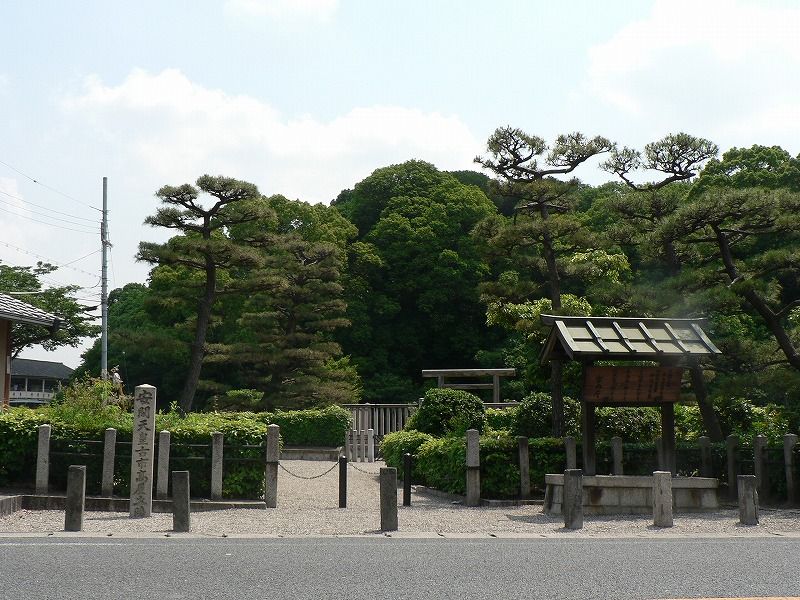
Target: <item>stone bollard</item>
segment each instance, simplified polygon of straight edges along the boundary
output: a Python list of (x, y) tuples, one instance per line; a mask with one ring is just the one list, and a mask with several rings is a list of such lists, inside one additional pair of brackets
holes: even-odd
[(104, 449), (102, 471), (101, 496), (111, 497), (113, 494), (113, 486), (116, 438), (117, 431), (113, 428), (106, 428), (104, 438)]
[(339, 473), (339, 508), (347, 508), (347, 474), (348, 460), (346, 456), (342, 455), (338, 459)]
[(86, 466), (82, 465), (71, 465), (68, 470), (65, 513), (65, 523), (64, 530), (78, 532), (83, 530), (83, 518), (85, 502)]
[(189, 532), (191, 527), (190, 486), (190, 475), (189, 471), (172, 471), (172, 495), (173, 517), (173, 531), (178, 532)]
[(222, 500), (223, 475), (223, 449), (224, 437), (222, 433), (218, 432), (212, 432), (212, 454), (211, 491), (211, 500)]
[(564, 478), (562, 508), (564, 518), (565, 528), (570, 529), (581, 529), (583, 526), (583, 500), (582, 477), (582, 470), (578, 469), (567, 469), (564, 473)]
[(755, 475), (738, 475), (738, 490), (739, 512), (740, 524), (745, 525), (757, 525), (759, 521), (759, 502), (756, 477)]
[(701, 477), (713, 477), (711, 454), (711, 439), (707, 436), (702, 436), (698, 438), (701, 462), (700, 473)]
[(673, 522), (672, 475), (670, 471), (655, 471), (653, 474), (653, 524), (657, 527), (673, 527)]
[(530, 463), (529, 440), (526, 436), (517, 436), (518, 444), (519, 465), (520, 479), (520, 498), (525, 499), (529, 498), (531, 494), (530, 475)]
[(737, 482), (738, 466), (737, 453), (739, 442), (738, 436), (732, 434), (726, 437), (726, 459), (727, 467), (728, 489), (729, 499), (733, 500), (737, 498)]
[(466, 505), (471, 507), (480, 506), (480, 448), (479, 433), (476, 429), (471, 429), (466, 431)]
[(766, 467), (766, 460), (767, 438), (763, 435), (758, 435), (754, 437), (753, 443), (754, 471), (759, 497), (762, 501), (766, 501), (768, 496), (768, 490), (769, 484), (768, 479), (768, 475)]
[(392, 468), (382, 467), (380, 471), (379, 479), (380, 483), (380, 509), (381, 531), (396, 531), (398, 527), (397, 486), (397, 472), (396, 468)]
[(618, 436), (611, 437), (611, 445), (613, 464), (613, 475), (623, 475), (623, 443), (622, 438)]
[(403, 506), (411, 506), (411, 495), (412, 467), (413, 469), (412, 460), (412, 455), (409, 453), (405, 453), (403, 457)]
[(265, 483), (265, 503), (267, 508), (277, 508), (278, 479), (278, 472), (280, 453), (279, 439), (280, 433), (280, 427), (275, 424), (268, 425), (266, 452)]
[(797, 434), (786, 434), (784, 437), (784, 453), (785, 475), (787, 490), (787, 502), (791, 505), (795, 505), (797, 498), (797, 491), (796, 482), (794, 476), (795, 463), (794, 456), (794, 449), (799, 440)]
[(168, 496), (170, 451), (171, 435), (169, 431), (160, 431), (158, 439), (157, 474), (156, 487), (156, 499), (166, 499)]
[(375, 458), (374, 430), (370, 428), (367, 431), (367, 459), (370, 463), (374, 462)]
[(577, 466), (576, 440), (572, 437), (568, 436), (563, 438), (563, 441), (565, 449), (565, 469), (575, 469)]
[(49, 489), (49, 455), (51, 432), (51, 426), (48, 424), (38, 426), (38, 436), (37, 459), (35, 491), (37, 495), (47, 494)]

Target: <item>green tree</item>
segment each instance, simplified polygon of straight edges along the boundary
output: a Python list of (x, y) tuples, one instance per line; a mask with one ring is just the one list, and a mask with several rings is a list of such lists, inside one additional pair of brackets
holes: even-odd
[(35, 267), (19, 267), (0, 264), (0, 291), (57, 316), (59, 320), (58, 329), (53, 333), (45, 327), (15, 323), (12, 329), (11, 355), (16, 358), (23, 349), (39, 344), (46, 350), (50, 351), (63, 346), (77, 347), (83, 338), (90, 337), (99, 333), (99, 327), (91, 323), (94, 318), (87, 313), (94, 308), (83, 305), (74, 297), (81, 287), (73, 285), (44, 287), (40, 279), (56, 271), (57, 266), (39, 261)]
[[(178, 402), (184, 411), (191, 410), (200, 376), (205, 350), (206, 337), (213, 307), (222, 283), (219, 272), (234, 267), (256, 266), (260, 259), (259, 253), (248, 245), (231, 241), (227, 235), (228, 228), (244, 223), (270, 220), (272, 213), (254, 185), (229, 178), (204, 175), (196, 181), (197, 188), (187, 183), (177, 187), (165, 186), (156, 193), (164, 204), (156, 213), (145, 220), (146, 224), (175, 230), (181, 233), (162, 244), (141, 241), (136, 259), (163, 266), (180, 267), (198, 273), (202, 283), (202, 291), (197, 299), (197, 306), (195, 330), (185, 382)], [(199, 200), (201, 191), (214, 199), (210, 207), (206, 209)]]

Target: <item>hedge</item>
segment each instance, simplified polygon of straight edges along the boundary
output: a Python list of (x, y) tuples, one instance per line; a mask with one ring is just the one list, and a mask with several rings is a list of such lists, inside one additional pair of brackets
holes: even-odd
[[(324, 409), (267, 413), (191, 413), (184, 417), (174, 412), (156, 414), (156, 431), (171, 431), (171, 470), (189, 470), (193, 496), (206, 497), (210, 494), (211, 434), (219, 430), (225, 437), (223, 476), (223, 496), (231, 498), (257, 498), (264, 495), (264, 441), (268, 425), (274, 423), (281, 426), (281, 443), (290, 446), (342, 446), (350, 421), (350, 412), (340, 407), (332, 406)], [(115, 494), (128, 495), (130, 471), (131, 414), (110, 405), (93, 411), (80, 411), (68, 406), (53, 406), (37, 409), (13, 408), (0, 414), (0, 486), (31, 487), (34, 480), (39, 424), (51, 423), (51, 488), (65, 489), (67, 468), (71, 464), (87, 464), (87, 493), (100, 493), (104, 431), (109, 427), (117, 429), (117, 455), (115, 463)]]

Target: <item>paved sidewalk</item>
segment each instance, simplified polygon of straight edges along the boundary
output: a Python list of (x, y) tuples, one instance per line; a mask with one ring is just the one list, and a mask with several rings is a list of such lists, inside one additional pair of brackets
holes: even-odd
[[(738, 511), (729, 509), (708, 513), (676, 514), (674, 528), (653, 528), (651, 516), (585, 517), (583, 530), (564, 530), (562, 518), (543, 514), (541, 505), (467, 508), (453, 503), (448, 499), (418, 491), (412, 495), (412, 507), (399, 507), (399, 531), (392, 536), (453, 537), (589, 537), (779, 536), (800, 537), (800, 510), (763, 510), (759, 526), (747, 527), (738, 525)], [(281, 461), (284, 468), (279, 470), (278, 507), (274, 509), (239, 509), (192, 513), (192, 531), (194, 535), (223, 536), (340, 536), (383, 535), (380, 530), (378, 470), (383, 463), (357, 463), (348, 468), (348, 509), (338, 509), (338, 472), (336, 468), (322, 475), (333, 463), (302, 461)], [(126, 513), (85, 512), (84, 534), (122, 536), (169, 535), (172, 528), (172, 514), (155, 514), (150, 518), (131, 520)], [(0, 534), (63, 535), (64, 511), (29, 511), (25, 510), (0, 518)], [(322, 476), (312, 479), (301, 479), (289, 473), (302, 477)], [(398, 489), (398, 504), (403, 493)]]

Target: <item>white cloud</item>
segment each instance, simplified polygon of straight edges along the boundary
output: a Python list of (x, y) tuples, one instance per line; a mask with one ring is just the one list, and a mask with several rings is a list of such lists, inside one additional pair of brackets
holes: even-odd
[[(794, 144), (800, 129), (800, 79), (796, 75), (800, 66), (800, 9), (776, 7), (742, 0), (657, 0), (647, 18), (626, 25), (607, 41), (589, 49), (589, 68), (582, 96), (585, 102), (599, 101), (642, 128), (657, 131), (659, 136), (678, 127), (709, 137), (716, 136), (719, 143), (748, 143), (746, 137), (773, 130), (780, 136), (770, 143)], [(751, 138), (749, 143), (768, 142)]]
[(482, 146), (458, 117), (397, 106), (358, 107), (327, 122), (308, 116), (296, 118), (285, 117), (267, 103), (249, 96), (229, 94), (194, 83), (178, 70), (170, 69), (154, 74), (136, 69), (119, 86), (107, 85), (96, 77), (88, 78), (81, 93), (65, 99), (62, 106), (118, 152), (122, 151), (162, 184), (192, 181), (201, 173), (220, 173), (259, 183), (264, 193), (280, 193), (310, 201), (328, 201), (379, 167), (413, 158), (428, 160), (443, 169), (470, 168), (472, 156), (480, 152)]
[(339, 4), (338, 0), (227, 0), (224, 6), (225, 12), (230, 16), (243, 19), (258, 18), (268, 18), (281, 20), (290, 19), (304, 19), (308, 18), (320, 21), (328, 20), (337, 10)]

